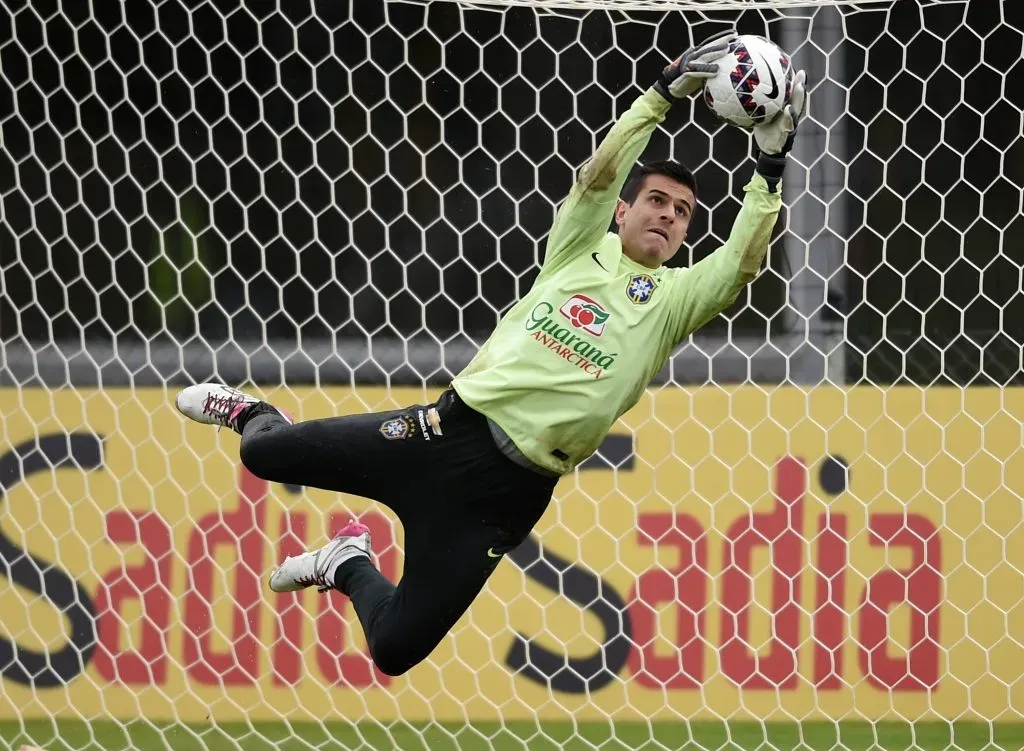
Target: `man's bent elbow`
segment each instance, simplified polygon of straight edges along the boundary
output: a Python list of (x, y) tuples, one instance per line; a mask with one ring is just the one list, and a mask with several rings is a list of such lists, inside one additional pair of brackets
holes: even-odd
[(587, 163), (581, 170), (578, 183), (581, 193), (588, 194), (606, 191), (616, 180), (618, 172), (614, 160), (606, 160), (600, 161), (596, 159)]

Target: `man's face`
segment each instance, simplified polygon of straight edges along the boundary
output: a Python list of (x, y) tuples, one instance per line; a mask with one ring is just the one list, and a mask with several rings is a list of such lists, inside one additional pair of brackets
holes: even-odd
[(615, 209), (615, 218), (624, 253), (634, 261), (651, 268), (657, 268), (672, 258), (680, 248), (686, 236), (689, 223), (696, 205), (695, 196), (692, 189), (664, 175), (654, 174), (647, 176), (631, 205), (620, 199)]

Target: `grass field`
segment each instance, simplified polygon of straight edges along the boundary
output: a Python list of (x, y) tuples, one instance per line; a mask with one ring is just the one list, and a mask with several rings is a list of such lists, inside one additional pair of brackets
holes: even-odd
[(542, 751), (561, 749), (568, 751), (682, 750), (761, 751), (934, 751), (959, 749), (963, 751), (1021, 751), (1024, 747), (1024, 725), (1006, 725), (926, 723), (804, 723), (800, 724), (716, 723), (667, 724), (619, 723), (613, 727), (603, 723), (536, 722), (482, 723), (471, 725), (396, 725), (389, 728), (361, 723), (356, 725), (334, 722), (323, 724), (229, 723), (216, 726), (175, 724), (156, 727), (146, 723), (120, 725), (114, 722), (34, 721), (21, 722), (0, 720), (0, 749), (16, 751), (24, 745), (33, 745), (52, 751), (79, 749), (111, 751), (143, 750), (206, 751), (303, 751), (335, 749), (416, 749), (426, 751), (465, 749), (470, 751), (526, 749)]

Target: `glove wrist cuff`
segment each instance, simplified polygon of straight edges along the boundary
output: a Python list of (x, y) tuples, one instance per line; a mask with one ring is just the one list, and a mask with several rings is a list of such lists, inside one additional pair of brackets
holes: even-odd
[(774, 154), (758, 153), (757, 158), (757, 171), (766, 177), (772, 177), (781, 178), (787, 162), (787, 158), (785, 154)]
[(655, 82), (652, 88), (670, 104), (675, 104), (678, 100), (671, 93), (663, 80), (661, 79)]
[(770, 155), (770, 154), (759, 153), (757, 157), (756, 168), (757, 173), (761, 175), (768, 184), (770, 192), (776, 192), (779, 183), (782, 179), (786, 164), (787, 159), (785, 154)]

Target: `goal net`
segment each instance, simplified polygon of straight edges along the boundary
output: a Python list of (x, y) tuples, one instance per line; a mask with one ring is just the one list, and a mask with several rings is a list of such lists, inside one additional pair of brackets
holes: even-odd
[[(721, 749), (1020, 748), (1024, 694), (1024, 423), (1021, 187), (1024, 167), (1021, 9), (1014, 2), (923, 0), (806, 3), (788, 0), (226, 3), (213, 0), (167, 0), (151, 3), (9, 3), (0, 38), (0, 747), (213, 749), (410, 748)], [(279, 558), (324, 541), (351, 513), (370, 524), (382, 572), (401, 576), (403, 531), (387, 508), (359, 498), (259, 481), (239, 466), (236, 435), (186, 425), (171, 404), (178, 387), (211, 379), (251, 389), (304, 419), (393, 408), (437, 396), (537, 276), (554, 211), (611, 123), (681, 50), (729, 26), (774, 39), (807, 74), (812, 101), (784, 179), (784, 207), (763, 273), (731, 308), (687, 340), (595, 454), (563, 481), (536, 532), (501, 564), (480, 598), (426, 662), (398, 678), (374, 670), (352, 609), (340, 594), (270, 594), (264, 575)], [(674, 106), (642, 158), (678, 158), (696, 171), (699, 208), (675, 265), (692, 265), (725, 241), (752, 170), (749, 133), (718, 123), (698, 100)]]

